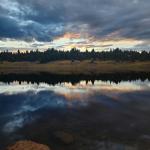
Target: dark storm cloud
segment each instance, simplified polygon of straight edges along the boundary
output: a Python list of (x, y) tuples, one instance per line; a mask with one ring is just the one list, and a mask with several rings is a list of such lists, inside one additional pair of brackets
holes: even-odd
[(48, 41), (52, 40), (52, 37), (57, 35), (58, 33), (54, 31), (53, 32), (53, 27), (49, 26), (47, 26), (45, 27), (39, 24), (34, 22), (30, 22), (30, 23), (24, 25), (23, 23), (22, 26), (19, 22), (12, 18), (0, 16), (0, 22), (1, 20), (0, 27), (0, 38), (2, 39), (6, 38), (10, 38), (19, 40), (32, 41), (34, 39), (38, 40), (39, 41)]
[(0, 38), (18, 38), (23, 36), (23, 30), (22, 32), (16, 21), (15, 20), (8, 17), (2, 16), (0, 16)]
[(9, 38), (29, 40), (35, 39), (39, 41), (49, 41), (56, 37), (61, 35), (66, 32), (83, 32), (87, 33), (91, 36), (99, 38), (105, 38), (112, 39), (116, 37), (119, 38), (132, 38), (142, 40), (146, 40), (150, 38), (150, 8), (150, 1), (148, 0), (111, 0), (12, 0), (0, 0), (0, 38)]

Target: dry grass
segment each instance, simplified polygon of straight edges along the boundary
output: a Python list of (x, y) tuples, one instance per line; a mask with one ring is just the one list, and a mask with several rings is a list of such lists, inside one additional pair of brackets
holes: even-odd
[(130, 72), (150, 72), (150, 61), (140, 62), (124, 62), (104, 61), (96, 61), (93, 63), (92, 63), (88, 60), (86, 61), (81, 61), (83, 62), (75, 61), (77, 62), (65, 61), (56, 61), (43, 64), (41, 64), (37, 62), (14, 62), (6, 62), (0, 63), (0, 73), (6, 74), (11, 73), (35, 73), (44, 72), (56, 74), (67, 74), (65, 75), (72, 74), (93, 74), (110, 73), (114, 73), (119, 72), (117, 73)]

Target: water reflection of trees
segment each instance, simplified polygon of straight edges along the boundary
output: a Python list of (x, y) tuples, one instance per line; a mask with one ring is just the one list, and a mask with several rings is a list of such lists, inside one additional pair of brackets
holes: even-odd
[(1, 74), (0, 76), (0, 80), (1, 82), (5, 82), (9, 83), (14, 81), (18, 81), (21, 85), (21, 82), (35, 83), (39, 84), (37, 83), (44, 82), (53, 85), (64, 82), (69, 82), (73, 84), (76, 84), (80, 82), (81, 81), (86, 81), (87, 84), (89, 81), (92, 82), (93, 85), (96, 80), (107, 81), (112, 82), (118, 84), (116, 83), (120, 83), (122, 81), (129, 81), (142, 80), (140, 81), (150, 80), (150, 73), (134, 73), (130, 72), (132, 73), (117, 73), (109, 74), (91, 75), (58, 75), (45, 73), (35, 74), (11, 74), (5, 75)]

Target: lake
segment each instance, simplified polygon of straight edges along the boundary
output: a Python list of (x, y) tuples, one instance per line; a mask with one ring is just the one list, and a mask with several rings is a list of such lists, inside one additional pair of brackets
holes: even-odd
[[(119, 79), (114, 77), (109, 80), (109, 76), (104, 81), (104, 77), (92, 80), (88, 79), (84, 80), (84, 77), (76, 80), (73, 78), (58, 78), (55, 83), (52, 77), (44, 79), (39, 77), (35, 79), (34, 75), (31, 80), (26, 77), (0, 77), (0, 149), (4, 149), (9, 145), (19, 140), (33, 140), (33, 141), (48, 145), (54, 150), (99, 150), (150, 150), (150, 81), (147, 77), (133, 79), (129, 76), (125, 75), (124, 78)], [(74, 79), (72, 83), (70, 79)], [(53, 82), (45, 82), (46, 80)]]

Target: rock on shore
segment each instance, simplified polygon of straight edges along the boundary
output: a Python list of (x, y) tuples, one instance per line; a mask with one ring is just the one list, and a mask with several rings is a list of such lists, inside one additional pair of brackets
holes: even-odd
[(30, 141), (19, 141), (17, 142), (13, 145), (7, 148), (7, 150), (49, 150), (51, 149), (47, 146), (42, 144), (40, 144)]

